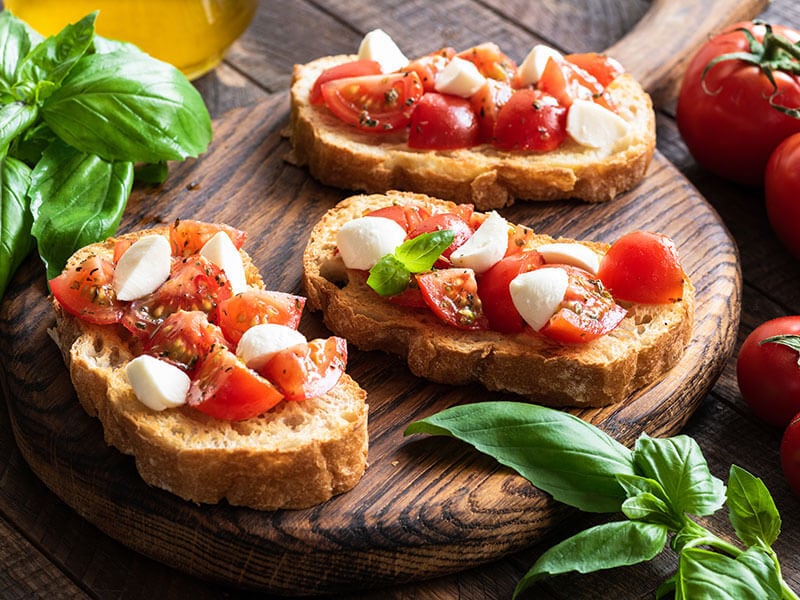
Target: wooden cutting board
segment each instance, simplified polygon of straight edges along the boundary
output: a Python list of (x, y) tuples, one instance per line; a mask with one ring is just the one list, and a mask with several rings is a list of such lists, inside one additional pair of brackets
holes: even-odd
[[(571, 512), (519, 477), (455, 440), (419, 436), (404, 438), (402, 432), (410, 422), (458, 403), (515, 398), (473, 386), (453, 387), (428, 383), (411, 375), (403, 363), (381, 352), (364, 353), (351, 348), (348, 372), (369, 392), (370, 446), (368, 471), (355, 489), (311, 510), (260, 512), (226, 505), (198, 506), (143, 484), (130, 459), (104, 444), (101, 425), (81, 410), (55, 344), (47, 336), (52, 323), (43, 269), (33, 258), (17, 274), (0, 309), (0, 351), (4, 388), (17, 445), (34, 472), (66, 503), (112, 537), (138, 551), (191, 574), (245, 588), (293, 594), (330, 593), (434, 577), (478, 565), (531, 545)], [(606, 204), (588, 205), (576, 202), (520, 203), (503, 212), (508, 219), (551, 234), (609, 242), (632, 229), (658, 230), (673, 238), (697, 290), (696, 327), (686, 355), (665, 379), (617, 406), (577, 412), (627, 445), (643, 432), (660, 437), (678, 432), (714, 383), (733, 347), (739, 321), (741, 282), (736, 247), (716, 213), (675, 168), (657, 153), (646, 178), (637, 188)], [(289, 145), (280, 135), (288, 116), (288, 98), (282, 93), (257, 106), (230, 112), (215, 123), (215, 140), (206, 156), (175, 166), (166, 184), (156, 189), (137, 189), (131, 197), (120, 231), (136, 230), (181, 217), (229, 223), (250, 233), (246, 247), (270, 288), (300, 293), (300, 254), (316, 219), (348, 193), (323, 187), (283, 160)], [(300, 327), (309, 337), (326, 334), (319, 315), (306, 314)]]

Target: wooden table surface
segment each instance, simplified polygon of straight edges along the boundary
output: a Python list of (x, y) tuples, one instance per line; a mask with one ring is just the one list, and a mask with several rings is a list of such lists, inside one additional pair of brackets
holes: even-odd
[[(513, 56), (521, 56), (535, 41), (543, 41), (564, 51), (600, 50), (611, 47), (640, 21), (652, 4), (643, 0), (539, 0), (441, 0), (437, 3), (341, 0), (264, 0), (252, 24), (217, 69), (196, 82), (213, 116), (220, 116), (231, 108), (259, 103), (274, 94), (286, 94), (293, 64), (325, 55), (350, 51), (368, 30), (381, 26), (399, 40), (420, 40), (421, 52), (449, 45), (460, 48), (488, 40), (496, 41)], [(31, 472), (16, 446), (6, 405), (0, 402), (0, 598), (147, 598), (229, 598), (262, 597), (198, 580), (142, 556), (100, 532), (52, 494)], [(799, 265), (776, 241), (766, 221), (761, 191), (737, 187), (706, 173), (695, 164), (678, 135), (674, 117), (675, 80), (658, 72), (649, 72), (636, 70), (646, 80), (658, 106), (658, 148), (700, 191), (721, 216), (739, 247), (743, 282), (743, 304), (738, 346), (750, 330), (768, 318), (800, 313)], [(800, 500), (791, 493), (781, 474), (778, 455), (781, 432), (758, 422), (742, 400), (735, 381), (735, 352), (720, 378), (683, 430), (698, 441), (714, 474), (725, 480), (732, 462), (761, 477), (771, 491), (783, 519), (782, 533), (775, 546), (788, 584), (800, 591)], [(542, 543), (497, 562), (443, 578), (376, 592), (355, 593), (350, 598), (449, 598), (480, 599), (509, 598), (517, 581), (546, 547), (598, 521), (596, 517), (581, 516), (567, 524)], [(667, 551), (648, 564), (596, 574), (562, 576), (539, 585), (530, 598), (653, 598), (656, 587), (673, 572), (676, 557)], [(776, 0), (759, 15), (767, 21), (800, 27), (800, 6), (793, 0)], [(726, 536), (729, 531), (723, 512), (705, 524)]]

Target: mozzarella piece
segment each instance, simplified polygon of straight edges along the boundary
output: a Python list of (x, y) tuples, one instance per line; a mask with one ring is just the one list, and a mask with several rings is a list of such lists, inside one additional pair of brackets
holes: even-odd
[(470, 61), (457, 57), (453, 57), (449, 62), (445, 68), (436, 76), (434, 87), (437, 92), (455, 95), (466, 98), (469, 97), (479, 90), (485, 84), (486, 79), (479, 71), (476, 65)]
[(367, 270), (373, 267), (383, 256), (393, 253), (396, 248), (406, 240), (406, 230), (394, 220), (382, 217), (365, 216), (350, 221), (341, 227), (337, 235), (337, 246), (346, 268)]
[(557, 264), (563, 264), (575, 266), (585, 270), (592, 274), (596, 274), (599, 268), (600, 262), (599, 256), (590, 248), (582, 244), (576, 243), (550, 243), (535, 248), (543, 257), (546, 263)]
[(545, 45), (539, 44), (534, 46), (518, 68), (517, 75), (521, 87), (532, 85), (536, 84), (540, 79), (549, 59), (561, 60), (563, 56), (559, 51)]
[(237, 294), (248, 288), (241, 255), (229, 236), (220, 230), (200, 248), (199, 254), (224, 271), (231, 285), (233, 295)]
[(128, 362), (125, 368), (125, 372), (137, 398), (141, 403), (153, 410), (159, 411), (185, 404), (187, 395), (190, 385), (190, 379), (188, 375), (175, 365), (159, 359), (150, 355), (141, 355)]
[(450, 259), (454, 266), (473, 269), (477, 273), (483, 273), (503, 258), (508, 246), (508, 233), (509, 229), (507, 221), (496, 212), (492, 210), (486, 219), (466, 242), (451, 253)]
[(400, 70), (408, 64), (408, 59), (399, 48), (389, 35), (380, 29), (375, 29), (367, 33), (360, 43), (358, 51), (358, 58), (361, 60), (373, 60), (379, 63), (383, 72), (388, 73)]
[(582, 145), (594, 148), (602, 148), (613, 147), (617, 142), (628, 134), (628, 124), (623, 118), (610, 110), (592, 101), (579, 99), (574, 101), (568, 110), (566, 128), (568, 135), (577, 142)]
[(303, 334), (289, 326), (270, 323), (262, 323), (254, 326), (246, 330), (237, 344), (236, 354), (248, 367), (257, 370), (267, 363), (276, 353), (296, 345), (306, 343), (307, 340)]
[(148, 235), (142, 237), (132, 244), (122, 255), (116, 266), (112, 282), (112, 286), (116, 293), (117, 299), (125, 301), (134, 300), (153, 292), (168, 279), (171, 268), (171, 247), (165, 236), (159, 235)]
[(542, 268), (520, 274), (510, 281), (509, 289), (513, 304), (524, 320), (536, 331), (540, 330), (551, 318), (563, 300), (568, 287), (569, 278), (566, 272), (560, 268), (554, 267), (552, 268)]

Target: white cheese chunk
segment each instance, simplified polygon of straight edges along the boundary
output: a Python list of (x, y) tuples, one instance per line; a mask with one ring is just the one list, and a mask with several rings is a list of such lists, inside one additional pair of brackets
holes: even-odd
[(539, 44), (534, 46), (518, 68), (517, 75), (521, 87), (533, 85), (537, 83), (541, 77), (549, 59), (559, 60), (563, 58), (562, 54), (554, 49), (545, 45)]
[(159, 359), (150, 355), (141, 355), (128, 362), (125, 371), (129, 381), (138, 400), (147, 407), (157, 411), (182, 405), (186, 402), (186, 396), (190, 386), (190, 379), (188, 375), (175, 365)]
[(613, 147), (617, 142), (628, 134), (628, 124), (623, 118), (610, 110), (592, 101), (579, 99), (574, 101), (568, 110), (566, 128), (568, 135), (579, 144), (594, 148), (606, 148)]
[(337, 246), (346, 268), (366, 270), (370, 269), (384, 256), (392, 253), (406, 239), (406, 230), (394, 220), (382, 217), (365, 216), (350, 221), (341, 227), (337, 235)]
[(233, 294), (237, 294), (248, 288), (241, 255), (229, 236), (225, 233), (220, 231), (207, 241), (200, 250), (199, 254), (224, 271), (225, 274), (231, 285)]
[(479, 71), (476, 65), (472, 62), (458, 57), (453, 57), (449, 62), (445, 68), (436, 76), (434, 87), (437, 92), (454, 95), (466, 98), (470, 97), (482, 87), (485, 83), (486, 79)]
[(358, 51), (358, 58), (361, 60), (374, 60), (380, 64), (382, 72), (389, 73), (396, 71), (406, 66), (409, 62), (407, 58), (388, 34), (380, 29), (375, 29), (367, 33), (360, 43)]
[(503, 258), (508, 246), (508, 233), (509, 229), (507, 221), (495, 211), (491, 211), (486, 219), (466, 242), (451, 253), (450, 259), (454, 266), (473, 269), (476, 273), (483, 273), (493, 266)]
[(165, 236), (159, 235), (148, 235), (142, 237), (132, 244), (121, 256), (116, 266), (112, 282), (112, 286), (116, 293), (118, 299), (124, 301), (135, 300), (155, 291), (169, 276), (171, 268), (171, 247)]
[(592, 274), (596, 274), (599, 268), (600, 260), (598, 254), (584, 244), (563, 242), (565, 243), (555, 243), (545, 244), (535, 249), (543, 256), (545, 263), (571, 265), (585, 270)]
[(563, 300), (568, 287), (569, 278), (566, 272), (560, 268), (554, 267), (552, 268), (542, 268), (520, 274), (510, 282), (509, 289), (513, 304), (527, 324), (536, 331), (540, 330), (551, 318)]
[(257, 370), (267, 363), (274, 355), (283, 350), (306, 342), (307, 340), (303, 334), (289, 326), (270, 323), (262, 323), (254, 326), (246, 330), (237, 344), (236, 354), (248, 367)]

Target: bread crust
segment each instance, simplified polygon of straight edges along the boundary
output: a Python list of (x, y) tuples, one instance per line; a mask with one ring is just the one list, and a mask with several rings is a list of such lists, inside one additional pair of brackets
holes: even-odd
[[(694, 317), (694, 289), (688, 278), (684, 278), (684, 292), (681, 301), (666, 305), (646, 305), (622, 303), (629, 313), (614, 331), (591, 342), (579, 345), (560, 344), (530, 332), (510, 335), (492, 331), (464, 331), (445, 325), (427, 310), (398, 306), (382, 300), (367, 286), (362, 273), (346, 269), (336, 253), (336, 233), (344, 223), (377, 208), (397, 203), (417, 202), (437, 211), (451, 211), (456, 204), (417, 194), (391, 191), (384, 194), (358, 195), (345, 199), (325, 214), (313, 230), (303, 256), (303, 281), (309, 309), (322, 311), (328, 328), (363, 350), (382, 350), (402, 356), (414, 374), (438, 382), (454, 384), (480, 383), (490, 390), (511, 392), (545, 405), (582, 407), (607, 405), (622, 401), (636, 391), (660, 379), (681, 357), (691, 337)], [(607, 243), (581, 242), (603, 253), (608, 247)], [(553, 242), (552, 237), (536, 233), (539, 243)]]
[(307, 166), (312, 176), (323, 183), (344, 189), (378, 193), (391, 189), (417, 192), (462, 203), (472, 203), (481, 211), (510, 205), (516, 200), (541, 201), (575, 198), (590, 202), (604, 202), (633, 187), (644, 177), (655, 150), (655, 116), (650, 97), (630, 74), (623, 74), (607, 86), (620, 115), (629, 125), (630, 133), (612, 149), (590, 149), (568, 139), (556, 150), (548, 152), (504, 152), (486, 144), (472, 148), (444, 151), (418, 150), (407, 147), (404, 133), (390, 134), (364, 133), (343, 123), (322, 106), (309, 104), (309, 93), (319, 74), (325, 69), (355, 59), (352, 54), (325, 57), (294, 67), (290, 93), (291, 101), (290, 121), (286, 133), (293, 147), (286, 159), (299, 166)]
[[(101, 420), (106, 443), (134, 457), (137, 470), (145, 482), (196, 503), (217, 503), (224, 499), (229, 503), (264, 510), (305, 508), (322, 502), (355, 486), (366, 469), (368, 442), (366, 392), (346, 373), (327, 395), (300, 402), (282, 402), (259, 417), (235, 422), (215, 419), (187, 406), (156, 412), (138, 402), (125, 374), (126, 363), (140, 353), (136, 343), (121, 326), (96, 326), (67, 314), (56, 300), (52, 299), (57, 321), (51, 335), (61, 350), (80, 403), (88, 414)], [(115, 238), (80, 249), (68, 262), (69, 267), (92, 255), (112, 256)], [(264, 287), (258, 271), (246, 253), (241, 252), (250, 286)], [(135, 239), (148, 234), (167, 234), (166, 226), (119, 237)]]

